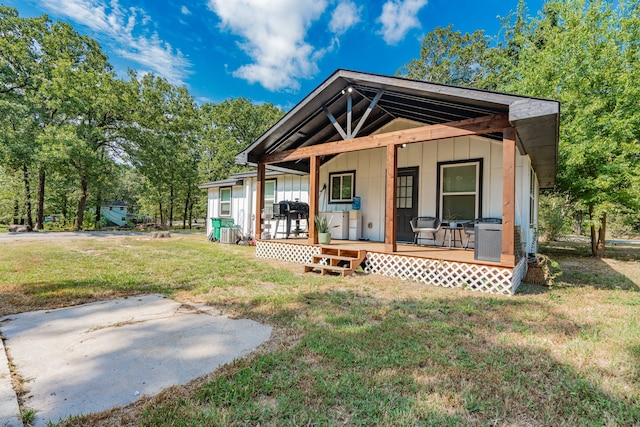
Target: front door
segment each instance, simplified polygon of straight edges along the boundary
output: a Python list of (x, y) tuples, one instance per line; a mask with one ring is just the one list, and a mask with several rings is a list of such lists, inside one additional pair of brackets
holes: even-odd
[(400, 242), (413, 242), (414, 238), (414, 234), (411, 229), (410, 223), (411, 219), (418, 216), (418, 167), (413, 167), (409, 168), (398, 168), (396, 200), (396, 240)]

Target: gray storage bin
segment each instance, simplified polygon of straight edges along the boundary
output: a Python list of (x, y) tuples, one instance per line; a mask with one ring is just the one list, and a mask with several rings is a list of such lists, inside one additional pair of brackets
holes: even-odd
[(502, 249), (502, 224), (496, 224), (480, 223), (475, 225), (474, 259), (478, 260), (499, 262)]

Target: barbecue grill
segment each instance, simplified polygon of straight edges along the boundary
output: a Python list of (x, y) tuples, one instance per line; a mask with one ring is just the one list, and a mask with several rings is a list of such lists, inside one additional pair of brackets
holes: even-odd
[[(276, 221), (276, 225), (274, 234), (280, 233), (285, 234), (287, 239), (292, 234), (296, 236), (302, 233), (307, 233), (309, 217), (309, 206), (307, 203), (296, 201), (282, 201), (273, 205), (273, 216)], [(285, 231), (281, 232), (278, 231), (279, 220), (285, 220)], [(300, 229), (300, 221), (305, 219), (305, 229)], [(296, 225), (294, 229), (292, 229), (292, 225)]]

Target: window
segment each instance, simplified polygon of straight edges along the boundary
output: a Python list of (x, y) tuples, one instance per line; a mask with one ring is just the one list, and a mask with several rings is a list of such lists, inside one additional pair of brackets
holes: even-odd
[(397, 176), (397, 194), (396, 199), (397, 208), (402, 209), (409, 209), (413, 208), (413, 177), (414, 176), (410, 175)]
[(438, 174), (439, 189), (438, 190), (439, 195), (438, 202), (440, 218), (444, 220), (453, 219), (460, 221), (472, 220), (481, 216), (481, 193), (482, 159), (463, 162), (455, 162), (439, 163)]
[(273, 214), (273, 206), (276, 202), (276, 193), (277, 183), (276, 179), (265, 180), (264, 191), (264, 211), (266, 216), (270, 218)]
[(530, 171), (530, 204), (529, 208), (530, 210), (529, 214), (530, 224), (530, 228), (534, 228), (536, 223), (535, 219), (536, 219), (535, 213), (536, 207), (536, 176), (532, 169)]
[(231, 194), (232, 190), (230, 186), (225, 188), (220, 188), (219, 192), (220, 198), (219, 205), (220, 209), (219, 214), (221, 216), (231, 216)]
[(330, 186), (329, 203), (352, 203), (355, 193), (355, 171), (347, 171), (345, 172), (330, 173), (329, 176)]

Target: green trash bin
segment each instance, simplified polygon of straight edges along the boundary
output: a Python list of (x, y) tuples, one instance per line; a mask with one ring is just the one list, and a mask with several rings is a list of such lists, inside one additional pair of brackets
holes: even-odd
[(230, 218), (211, 218), (212, 232), (210, 239), (214, 241), (220, 241), (220, 228), (234, 228), (234, 220)]
[(215, 241), (219, 241), (220, 237), (220, 230), (222, 222), (222, 218), (211, 218), (212, 232), (211, 236), (211, 240)]

